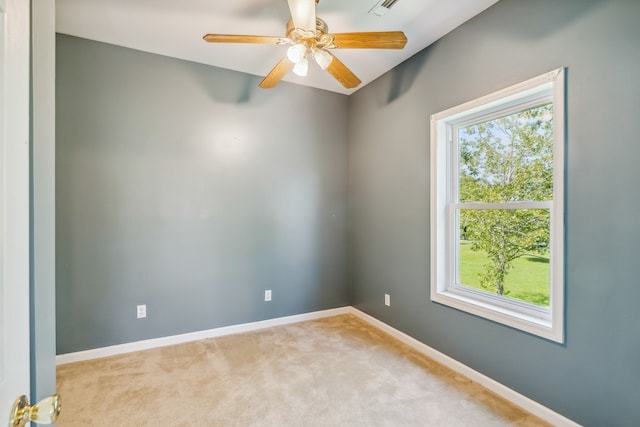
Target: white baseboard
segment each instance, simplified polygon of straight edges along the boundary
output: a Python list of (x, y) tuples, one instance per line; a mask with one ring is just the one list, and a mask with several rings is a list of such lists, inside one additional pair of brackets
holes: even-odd
[(404, 333), (369, 315), (351, 306), (349, 312), (370, 324), (378, 328), (407, 345), (445, 366), (463, 375), (516, 405), (546, 421), (555, 426), (570, 427), (580, 427), (580, 425), (533, 400), (480, 373), (458, 361), (442, 353)]
[(71, 353), (56, 356), (56, 364), (61, 365), (161, 347), (189, 342), (204, 339), (252, 331), (344, 314), (352, 314), (373, 326), (378, 328), (423, 354), (465, 376), (509, 401), (555, 426), (580, 427), (577, 423), (565, 417), (488, 377), (375, 318), (353, 307), (348, 306), (339, 308), (283, 317), (189, 333), (141, 341)]
[(134, 342), (59, 355), (56, 356), (56, 365), (60, 365), (112, 356), (161, 347), (195, 341), (203, 339), (253, 331), (289, 324), (350, 313), (350, 307), (339, 308), (282, 317), (249, 323), (234, 325), (201, 331)]

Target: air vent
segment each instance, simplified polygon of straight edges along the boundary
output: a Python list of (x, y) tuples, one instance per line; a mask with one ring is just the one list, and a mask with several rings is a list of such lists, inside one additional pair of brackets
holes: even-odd
[(378, 16), (382, 16), (386, 14), (399, 0), (381, 0), (368, 12)]

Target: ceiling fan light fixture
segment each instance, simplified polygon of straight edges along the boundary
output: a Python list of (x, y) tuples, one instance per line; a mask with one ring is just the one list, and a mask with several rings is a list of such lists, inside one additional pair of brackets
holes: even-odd
[(297, 64), (306, 58), (307, 52), (307, 47), (303, 44), (297, 43), (299, 44), (295, 44), (288, 48), (287, 52), (287, 56), (289, 60), (295, 64)]
[(308, 61), (306, 57), (303, 57), (299, 62), (295, 63), (295, 64), (293, 68), (293, 72), (297, 75), (303, 77), (307, 76), (308, 70)]
[(333, 57), (330, 53), (323, 49), (318, 49), (313, 52), (313, 54), (315, 59), (318, 64), (322, 70), (326, 70), (326, 69), (331, 63), (333, 59)]
[[(316, 16), (316, 6), (319, 0), (288, 0), (289, 9), (291, 17), (286, 24), (286, 37), (222, 34), (207, 34), (202, 38), (208, 43), (250, 43), (284, 45), (289, 45), (286, 54), (264, 78), (258, 86), (265, 89), (274, 87), (291, 71), (300, 76), (306, 76), (308, 72), (308, 56), (312, 56), (320, 68), (328, 73), (347, 89), (352, 89), (361, 84), (361, 80), (344, 64), (330, 52), (330, 49), (403, 49), (408, 41), (403, 31), (374, 31), (364, 32), (330, 33), (326, 22)], [(376, 5), (371, 12), (375, 14), (378, 7), (389, 9), (400, 0), (376, 0)]]

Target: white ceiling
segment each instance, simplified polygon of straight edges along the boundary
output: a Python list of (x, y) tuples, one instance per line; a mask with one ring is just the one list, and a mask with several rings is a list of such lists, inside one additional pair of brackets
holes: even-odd
[[(286, 0), (56, 0), (56, 32), (257, 75), (265, 76), (286, 53), (287, 46), (240, 44), (212, 44), (202, 41), (202, 35), (209, 33), (284, 36), (286, 23), (290, 16)], [(294, 83), (346, 94), (353, 93), (499, 0), (399, 0), (383, 18), (369, 12), (379, 0), (320, 0), (316, 14), (328, 23), (330, 33), (403, 30), (409, 41), (403, 50), (352, 49), (335, 50), (334, 54), (352, 70), (363, 82), (358, 88), (347, 90), (328, 74), (310, 63), (308, 77), (300, 77), (290, 73), (283, 80)]]

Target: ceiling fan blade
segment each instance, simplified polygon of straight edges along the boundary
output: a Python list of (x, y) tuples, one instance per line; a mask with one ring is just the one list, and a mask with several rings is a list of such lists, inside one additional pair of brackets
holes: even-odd
[(357, 87), (362, 81), (345, 65), (333, 55), (329, 51), (328, 53), (332, 56), (332, 60), (326, 68), (326, 71), (330, 73), (336, 80), (342, 84), (345, 88), (350, 89)]
[(265, 89), (275, 87), (286, 74), (292, 69), (294, 64), (285, 56), (270, 72), (262, 81), (258, 86)]
[(404, 33), (400, 31), (390, 31), (388, 32), (357, 32), (332, 34), (336, 48), (354, 48), (359, 49), (363, 48), (382, 49), (403, 49), (407, 42), (407, 39)]
[(292, 19), (295, 27), (303, 30), (316, 31), (316, 0), (288, 0), (288, 3)]
[(246, 43), (269, 44), (285, 44), (289, 42), (288, 38), (269, 36), (240, 35), (214, 34), (206, 34), (203, 38), (206, 42), (215, 43)]

